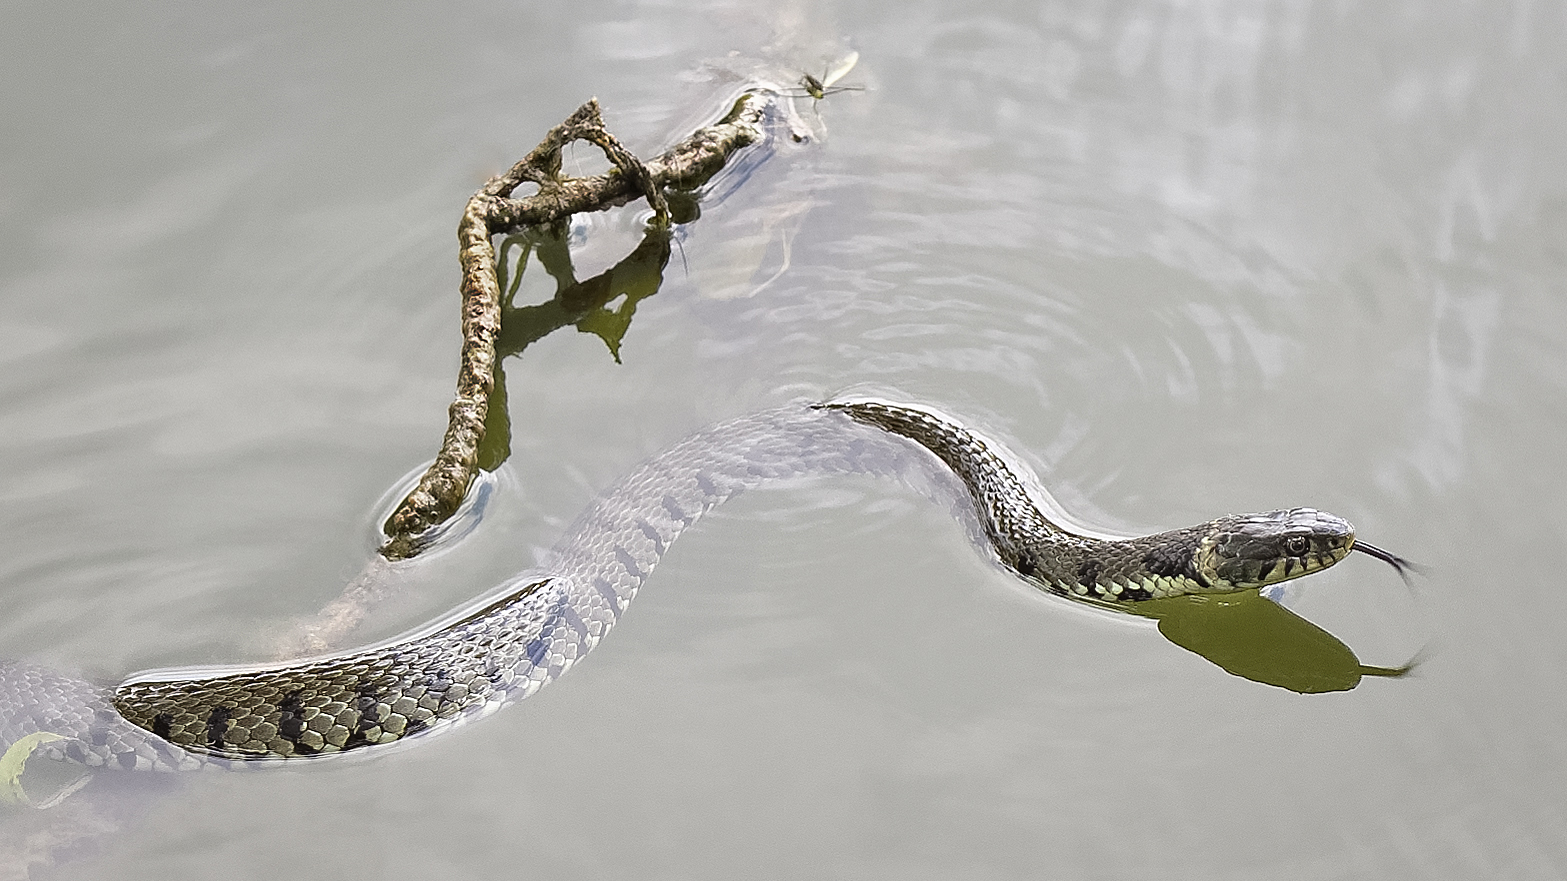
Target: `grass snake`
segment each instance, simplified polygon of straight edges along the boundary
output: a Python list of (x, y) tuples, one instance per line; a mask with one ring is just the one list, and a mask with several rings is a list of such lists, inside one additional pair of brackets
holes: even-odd
[(608, 633), (674, 540), (715, 506), (748, 488), (790, 477), (842, 473), (955, 475), (973, 510), (970, 520), (1001, 564), (1044, 591), (1109, 605), (1183, 594), (1254, 589), (1325, 569), (1357, 549), (1404, 569), (1405, 560), (1357, 540), (1349, 522), (1307, 507), (1222, 518), (1144, 537), (1109, 539), (1072, 531), (1046, 517), (1028, 490), (1026, 468), (1010, 466), (1002, 447), (936, 411), (881, 401), (861, 400), (789, 407), (746, 416), (693, 434), (638, 467), (598, 497), (536, 568), (514, 577), (477, 601), (419, 630), (366, 649), (260, 667), (138, 673), (115, 687), (101, 686), (25, 663), (0, 664), (0, 737), (9, 743), (35, 731), (63, 736), (39, 749), (52, 758), (111, 768), (184, 770), (341, 753), (437, 733), (526, 697), (567, 671)]

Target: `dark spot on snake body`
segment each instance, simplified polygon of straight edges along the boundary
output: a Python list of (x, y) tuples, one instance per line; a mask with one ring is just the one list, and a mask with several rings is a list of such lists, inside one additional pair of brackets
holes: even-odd
[(698, 472), (695, 476), (695, 480), (699, 488), (705, 495), (717, 497), (720, 493), (719, 490), (705, 474)]
[(1142, 587), (1132, 584), (1128, 584), (1119, 596), (1119, 599), (1125, 601), (1139, 601), (1152, 599), (1153, 595), (1150, 591)]
[(82, 744), (78, 741), (73, 739), (64, 749), (64, 754), (73, 761), (84, 764), (87, 764), (87, 756)]
[(422, 677), (421, 682), (429, 693), (435, 694), (439, 700), (443, 700), (444, 693), (451, 688), (453, 681), (448, 670), (438, 669)]
[(1091, 590), (1095, 589), (1101, 567), (1101, 562), (1093, 558), (1082, 561), (1076, 572), (1078, 583)]
[(1037, 571), (1037, 565), (1033, 557), (1026, 556), (1020, 556), (1015, 565), (1016, 571), (1021, 575), (1026, 577), (1031, 576)]
[(1197, 567), (1195, 557), (1189, 561), (1185, 569), (1181, 574), (1195, 583), (1202, 589), (1209, 589), (1210, 583)]
[(639, 528), (642, 532), (654, 545), (658, 554), (661, 555), (667, 550), (667, 545), (654, 527), (645, 520), (640, 520), (638, 524)]
[(690, 520), (685, 514), (679, 505), (678, 501), (671, 494), (666, 494), (663, 498), (662, 505), (672, 518), (684, 524), (689, 524)]
[[(1269, 560), (1262, 565), (1256, 576), (1256, 581), (1264, 581), (1271, 573), (1277, 564), (1277, 560)], [(1286, 573), (1288, 568), (1286, 560)]]
[(604, 598), (607, 602), (611, 613), (618, 616), (619, 610), (619, 597), (606, 579), (598, 577), (593, 580), (593, 586)]
[(296, 691), (288, 693), (278, 704), (280, 715), (278, 726), (279, 735), (293, 743), (298, 744), (298, 740), (305, 728), (305, 724), (302, 718), (303, 704), (300, 698), (300, 692)]
[(579, 639), (586, 639), (589, 634), (588, 627), (574, 608), (569, 605), (562, 605), (559, 611), (559, 616), (577, 635)]
[(548, 652), (548, 643), (543, 640), (537, 639), (530, 642), (526, 648), (525, 653), (530, 662), (535, 666), (539, 666), (547, 656)]
[(206, 721), (206, 728), (207, 746), (220, 749), (225, 746), (224, 736), (227, 730), (231, 714), (228, 708), (220, 705), (212, 710)]
[(635, 561), (625, 549), (617, 546), (615, 550), (617, 560), (621, 563), (622, 567), (635, 578), (640, 580), (646, 577), (644, 573), (638, 568)]
[(428, 720), (419, 719), (419, 720), (410, 718), (401, 736), (406, 737), (413, 735), (429, 727)]
[(159, 713), (154, 716), (151, 728), (152, 733), (158, 737), (166, 740), (170, 738), (172, 721), (172, 716), (168, 713)]
[(93, 746), (100, 747), (108, 745), (109, 733), (107, 728), (95, 726), (89, 730), (89, 741)]
[(501, 686), (504, 676), (502, 668), (494, 656), (486, 658), (484, 667), (480, 674), (484, 678), (491, 682), (491, 684), (497, 687)]
[(1192, 557), (1194, 546), (1160, 544), (1147, 552), (1142, 559), (1142, 564), (1146, 570), (1157, 576), (1170, 577), (1184, 575)]
[(115, 757), (121, 768), (128, 770), (135, 769), (137, 756), (134, 752), (124, 752), (116, 755)]
[(378, 727), (384, 718), (379, 708), (379, 694), (367, 694), (364, 688), (356, 701), (356, 708), (359, 714), (359, 721), (344, 743), (342, 749), (346, 750), (361, 746), (371, 745), (366, 732)]
[(353, 705), (360, 716), (360, 727), (377, 724), (381, 721), (378, 709), (380, 690), (372, 685), (361, 686)]

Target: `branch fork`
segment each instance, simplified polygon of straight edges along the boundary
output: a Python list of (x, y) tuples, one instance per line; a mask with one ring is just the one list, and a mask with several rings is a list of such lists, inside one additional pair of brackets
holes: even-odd
[[(388, 560), (410, 559), (424, 549), (430, 532), (457, 512), (478, 470), (478, 454), (497, 371), (496, 339), (501, 323), (501, 294), (497, 278), (493, 237), (557, 221), (579, 212), (606, 210), (645, 197), (654, 212), (653, 225), (666, 229), (672, 223), (665, 188), (693, 189), (707, 182), (737, 151), (765, 139), (764, 118), (773, 98), (764, 92), (745, 92), (721, 121), (700, 129), (653, 160), (645, 163), (624, 147), (605, 126), (597, 99), (590, 100), (549, 131), (538, 145), (508, 171), (489, 180), (469, 199), (458, 226), (463, 344), (455, 397), (448, 410), (448, 426), (434, 462), (386, 521), (380, 554)], [(607, 173), (580, 179), (562, 175), (561, 149), (578, 140), (597, 145), (613, 166)], [(523, 198), (511, 197), (516, 188), (526, 183), (536, 184), (538, 192)]]

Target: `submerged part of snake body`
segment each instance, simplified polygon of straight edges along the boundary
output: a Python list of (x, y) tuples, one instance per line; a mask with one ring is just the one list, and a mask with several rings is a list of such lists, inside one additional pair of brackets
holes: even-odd
[(933, 453), (962, 483), (984, 535), (1001, 562), (1032, 582), (1054, 593), (1112, 603), (1198, 592), (1230, 591), (1269, 584), (1329, 567), (1355, 547), (1354, 530), (1343, 520), (1306, 508), (1218, 519), (1205, 524), (1144, 537), (1113, 540), (1075, 534), (1048, 520), (989, 442), (951, 420), (915, 408), (865, 400), (770, 411), (725, 423), (688, 437), (621, 479), (578, 519), (537, 570), (521, 574), (468, 609), (413, 634), (355, 652), (250, 669), (169, 671), (141, 674), (110, 690), (25, 665), (0, 665), (0, 736), (8, 742), (35, 730), (67, 737), (42, 747), (45, 754), (98, 767), (178, 769), (345, 752), (436, 732), (528, 696), (566, 671), (604, 637), (676, 537), (713, 507), (744, 490), (780, 478), (831, 473), (911, 474), (933, 466), (908, 440)]

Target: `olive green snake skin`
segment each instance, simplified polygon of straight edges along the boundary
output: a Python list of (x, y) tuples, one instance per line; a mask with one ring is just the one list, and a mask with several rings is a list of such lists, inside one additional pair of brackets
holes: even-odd
[(1357, 548), (1399, 566), (1398, 558), (1356, 540), (1351, 525), (1308, 507), (1231, 517), (1145, 537), (1111, 540), (1072, 533), (1048, 519), (993, 442), (932, 411), (873, 400), (785, 408), (737, 419), (694, 434), (648, 461), (605, 492), (575, 523), (538, 568), (516, 576), (467, 608), (411, 634), (362, 650), (259, 668), (141, 673), (114, 687), (100, 686), (24, 663), (0, 664), (0, 737), (8, 743), (34, 731), (64, 736), (40, 749), (53, 758), (112, 768), (182, 770), (348, 752), (437, 733), (531, 695), (575, 664), (609, 632), (671, 543), (710, 509), (742, 491), (770, 481), (817, 474), (858, 473), (907, 476), (919, 470), (957, 475), (986, 543), (1002, 564), (1045, 591), (1111, 605), (1182, 594), (1256, 588), (1325, 569)]

